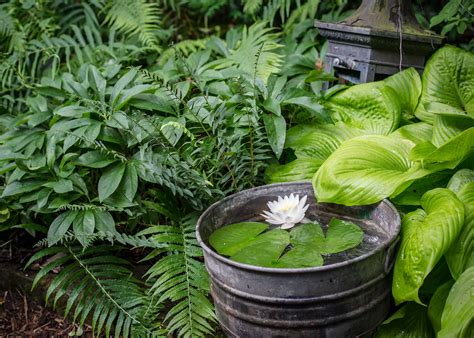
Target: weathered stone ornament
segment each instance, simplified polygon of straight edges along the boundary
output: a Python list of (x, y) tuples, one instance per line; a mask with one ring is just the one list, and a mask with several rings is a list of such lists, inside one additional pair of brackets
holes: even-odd
[(325, 68), (326, 72), (333, 72), (336, 77), (351, 83), (363, 83), (380, 80), (406, 68), (413, 67), (419, 71), (423, 70), (426, 58), (442, 43), (442, 37), (424, 29), (419, 26), (412, 12), (411, 1), (407, 0), (363, 0), (361, 5), (351, 16), (337, 23), (327, 23), (316, 20), (316, 25), (322, 36), (328, 38), (328, 51), (326, 55)]

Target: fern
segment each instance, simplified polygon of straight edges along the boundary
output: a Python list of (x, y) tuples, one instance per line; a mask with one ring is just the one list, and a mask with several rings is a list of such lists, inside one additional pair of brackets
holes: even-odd
[(8, 11), (7, 6), (4, 5), (0, 5), (0, 37), (8, 37), (12, 35), (15, 28), (14, 20)]
[(175, 304), (168, 312), (165, 318), (168, 330), (175, 333), (180, 337), (198, 337), (213, 333), (212, 325), (216, 320), (212, 305), (207, 297), (209, 289), (209, 280), (201, 259), (202, 253), (195, 237), (195, 227), (196, 215), (188, 215), (178, 224), (174, 226), (154, 226), (142, 232), (142, 234), (152, 234), (151, 239), (157, 243), (170, 243), (169, 247), (153, 251), (148, 257), (155, 257), (159, 254), (164, 253), (166, 254), (147, 271), (148, 281), (152, 286), (146, 293), (151, 297), (159, 297), (158, 302), (170, 301)]
[(259, 22), (249, 27), (244, 27), (240, 44), (231, 54), (227, 59), (249, 74), (256, 72), (256, 75), (266, 81), (271, 73), (276, 73), (281, 69), (282, 63), (282, 56), (274, 51), (282, 46), (277, 43), (277, 34), (271, 33), (272, 29), (266, 27), (266, 22)]
[(64, 316), (72, 316), (73, 322), (83, 325), (88, 317), (92, 317), (91, 322), (95, 335), (100, 336), (104, 331), (107, 338), (113, 329), (115, 337), (129, 337), (133, 332), (133, 336), (155, 336), (163, 333), (158, 324), (152, 324), (156, 319), (153, 312), (157, 308), (153, 298), (147, 298), (139, 281), (134, 278), (129, 268), (130, 263), (126, 260), (116, 256), (118, 248), (103, 245), (87, 249), (72, 247), (52, 247), (41, 250), (31, 257), (26, 266), (46, 256), (52, 256), (37, 274), (33, 282), (33, 287), (50, 272), (54, 269), (63, 268), (49, 284), (46, 294), (46, 303), (52, 302), (53, 307), (57, 306), (60, 299), (64, 298), (65, 304)]
[(160, 30), (159, 22), (160, 24), (159, 9), (156, 4), (148, 3), (143, 0), (113, 0), (106, 16), (106, 22), (119, 31), (127, 35), (138, 35), (139, 39), (144, 45), (149, 47), (158, 48), (158, 41), (159, 43), (156, 32)]
[(261, 7), (262, 5), (263, 0), (244, 0), (244, 9), (243, 7), (244, 12), (251, 15), (255, 15)]
[(163, 52), (160, 57), (159, 64), (164, 65), (169, 59), (174, 57), (177, 52), (183, 54), (181, 55), (187, 56), (194, 52), (206, 49), (206, 42), (210, 39), (206, 38), (191, 40), (184, 40), (174, 44), (169, 48), (164, 51)]

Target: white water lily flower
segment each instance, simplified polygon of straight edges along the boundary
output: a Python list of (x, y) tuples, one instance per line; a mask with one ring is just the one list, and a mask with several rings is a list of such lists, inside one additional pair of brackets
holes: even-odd
[(281, 229), (290, 229), (296, 224), (300, 222), (304, 219), (306, 210), (308, 209), (309, 205), (305, 205), (307, 198), (306, 194), (300, 201), (299, 195), (294, 195), (293, 192), (290, 196), (278, 197), (278, 200), (268, 202), (267, 205), (270, 211), (265, 211), (261, 214), (265, 219), (267, 223), (281, 225)]

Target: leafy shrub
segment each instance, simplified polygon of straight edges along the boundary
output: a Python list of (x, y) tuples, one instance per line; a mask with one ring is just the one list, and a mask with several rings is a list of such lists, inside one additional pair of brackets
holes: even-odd
[[(216, 321), (208, 297), (208, 281), (193, 231), (197, 215), (209, 204), (230, 193), (262, 183), (264, 176), (271, 181), (311, 178), (344, 141), (369, 133), (399, 134), (418, 144), (433, 139), (432, 146), (424, 143), (416, 148), (420, 160), (438, 161), (437, 148), (464, 128), (450, 117), (437, 117), (440, 107), (450, 106), (454, 115), (472, 104), (454, 97), (431, 101), (438, 91), (434, 76), (424, 76), (422, 102), (415, 111), (421, 91), (418, 75), (408, 71), (381, 84), (369, 84), (380, 97), (367, 96), (375, 115), (385, 121), (381, 126), (372, 123), (367, 111), (347, 116), (347, 101), (359, 86), (337, 95), (336, 90), (321, 94), (321, 82), (329, 78), (314, 63), (323, 58), (327, 47), (313, 27), (313, 19), (337, 20), (347, 15), (359, 4), (346, 1), (193, 1), (40, 1), (10, 1), (0, 5), (0, 231), (26, 230), (46, 248), (36, 253), (29, 262), (49, 257), (35, 283), (57, 266), (62, 269), (51, 282), (47, 296), (54, 304), (67, 297), (66, 314), (81, 325), (89, 316), (97, 335), (115, 330), (115, 335), (156, 335), (201, 336), (212, 333)], [(402, 167), (404, 193), (397, 196), (401, 201), (420, 200), (418, 185), (425, 190), (435, 182), (446, 182), (446, 176), (426, 176), (416, 180), (410, 189), (407, 181), (419, 177), (407, 175)], [(149, 271), (142, 277), (128, 263), (143, 259)], [(448, 169), (460, 166), (455, 155), (438, 172), (451, 174)], [(412, 122), (415, 116), (427, 122), (394, 130), (399, 124)], [(456, 276), (465, 268), (453, 265), (454, 258), (447, 258)], [(392, 103), (394, 92), (403, 93), (400, 103)], [(444, 82), (454, 91), (458, 88), (451, 77)], [(464, 253), (450, 250), (445, 257), (461, 257)], [(351, 106), (353, 113), (361, 107)], [(284, 150), (285, 144), (295, 151)]]
[[(313, 97), (319, 93), (320, 81), (305, 82), (306, 75), (314, 66), (314, 58), (320, 56), (309, 21), (298, 23), (283, 36), (263, 22), (229, 30), (222, 38), (215, 36), (167, 48), (163, 44), (169, 37), (160, 20), (162, 13), (156, 5), (145, 2), (40, 2), (23, 6), (15, 2), (2, 5), (0, 13), (11, 21), (2, 31), (2, 47), (8, 52), (1, 61), (2, 94), (0, 152), (0, 231), (11, 231), (20, 227), (39, 238), (39, 245), (48, 246), (34, 255), (29, 262), (50, 257), (37, 277), (35, 284), (54, 268), (62, 267), (49, 286), (48, 297), (54, 304), (67, 297), (65, 314), (82, 325), (89, 316), (96, 333), (115, 331), (116, 335), (160, 335), (168, 333), (194, 337), (212, 333), (216, 320), (208, 295), (209, 283), (194, 232), (196, 217), (207, 205), (228, 194), (261, 183), (266, 164), (281, 156), (288, 120), (324, 119), (324, 113)], [(136, 275), (129, 263), (130, 248), (138, 248), (148, 270), (144, 276)], [(52, 29), (39, 32), (24, 22), (28, 19)], [(25, 33), (19, 49), (15, 34), (21, 31)], [(292, 46), (282, 46), (285, 40), (291, 41)]]

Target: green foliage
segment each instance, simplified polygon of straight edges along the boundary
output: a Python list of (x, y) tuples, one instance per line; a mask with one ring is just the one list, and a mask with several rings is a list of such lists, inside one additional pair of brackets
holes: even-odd
[(213, 325), (216, 320), (212, 304), (207, 297), (209, 290), (209, 280), (200, 260), (202, 253), (195, 236), (196, 215), (192, 214), (184, 217), (182, 221), (175, 225), (167, 226), (152, 226), (142, 232), (142, 234), (147, 234), (154, 243), (164, 243), (166, 247), (151, 252), (146, 259), (150, 259), (159, 255), (163, 256), (146, 272), (147, 282), (151, 285), (146, 294), (151, 299), (155, 298), (160, 303), (167, 300), (173, 302), (174, 306), (169, 310), (165, 318), (169, 332), (176, 332), (178, 336), (187, 337), (202, 336), (213, 333)]
[(427, 308), (415, 303), (407, 303), (385, 321), (382, 324), (378, 329), (375, 335), (376, 338), (392, 337), (401, 338), (431, 338), (435, 336), (429, 322), (426, 311)]
[[(323, 125), (317, 123), (297, 125), (288, 131), (284, 154), (291, 149), (293, 156), (283, 157), (294, 161), (281, 166), (273, 165), (266, 171), (270, 181), (287, 180), (309, 176), (308, 171), (314, 170), (313, 184), (318, 201), (348, 205), (363, 205), (376, 203), (385, 198), (390, 198), (403, 210), (409, 210), (402, 219), (402, 240), (395, 265), (392, 290), (396, 303), (407, 302), (379, 328), (378, 336), (434, 336), (425, 311), (418, 311), (415, 303), (431, 305), (429, 316), (440, 336), (445, 325), (445, 336), (469, 336), (472, 324), (467, 318), (473, 309), (457, 298), (461, 291), (471, 286), (465, 278), (458, 282), (472, 266), (472, 210), (472, 169), (474, 130), (471, 99), (473, 80), (472, 54), (449, 45), (435, 53), (428, 62), (421, 81), (417, 73), (412, 70), (405, 71), (379, 82), (329, 90), (320, 100), (336, 123)], [(456, 288), (447, 282), (454, 280), (459, 284)], [(436, 268), (446, 261), (445, 269)], [(453, 293), (450, 303), (444, 301)], [(389, 95), (382, 94), (381, 90), (388, 90)], [(443, 284), (442, 291), (435, 292)], [(421, 207), (414, 211), (413, 206)]]
[(438, 26), (443, 22), (443, 26), (441, 32), (442, 35), (446, 35), (454, 31), (458, 34), (463, 34), (467, 29), (473, 25), (474, 21), (472, 13), (474, 9), (474, 5), (468, 1), (460, 0), (449, 0), (446, 4), (441, 10), (438, 14), (430, 19), (430, 27)]
[(156, 3), (149, 3), (143, 0), (133, 1), (135, 0), (120, 0), (110, 2), (105, 22), (111, 24), (112, 28), (122, 32), (127, 35), (138, 35), (139, 40), (145, 45), (151, 47), (158, 47), (159, 42), (158, 40), (157, 33), (161, 30), (160, 23), (159, 9)]
[(423, 195), (421, 202), (422, 208), (408, 214), (403, 218), (402, 229), (402, 241), (395, 266), (392, 290), (396, 302), (413, 301), (421, 303), (418, 295), (418, 291), (427, 275), (431, 271), (442, 256), (452, 244), (462, 229), (464, 220), (464, 208), (462, 204), (452, 192), (447, 189), (438, 188), (429, 191)]
[(163, 332), (158, 324), (154, 322), (157, 308), (155, 299), (147, 297), (144, 291), (143, 284), (133, 277), (129, 262), (122, 258), (117, 257), (117, 248), (112, 248), (108, 246), (97, 246), (84, 251), (80, 248), (67, 246), (51, 247), (41, 250), (31, 257), (26, 266), (27, 267), (40, 258), (52, 255), (48, 262), (35, 277), (33, 287), (52, 270), (61, 268), (61, 271), (50, 281), (46, 294), (46, 303), (51, 302), (54, 308), (59, 303), (64, 302), (65, 309), (64, 316), (70, 314), (74, 322), (83, 325), (90, 316), (95, 335), (99, 336), (103, 334), (108, 337), (112, 331), (116, 337), (141, 336), (139, 335), (156, 336)]
[[(314, 30), (308, 21), (294, 22), (284, 35), (264, 22), (195, 35), (195, 26), (184, 37), (178, 37), (182, 24), (175, 25), (168, 11), (173, 7), (183, 19), (190, 13), (182, 8), (202, 10), (193, 2), (98, 1), (78, 2), (64, 1), (27, 3), (12, 1), (0, 6), (0, 91), (2, 95), (0, 111), (0, 231), (17, 231), (23, 229), (38, 237), (39, 245), (61, 251), (61, 257), (53, 257), (59, 270), (78, 270), (77, 274), (56, 285), (58, 300), (67, 292), (76, 295), (68, 302), (70, 309), (66, 314), (83, 324), (78, 315), (87, 308), (90, 314), (99, 313), (107, 306), (108, 312), (92, 323), (97, 333), (105, 328), (119, 334), (134, 327), (130, 334), (137, 337), (148, 332), (194, 337), (212, 334), (216, 322), (208, 294), (208, 280), (194, 234), (195, 220), (189, 217), (225, 195), (261, 183), (266, 164), (282, 155), (288, 119), (324, 117), (324, 113), (314, 108), (314, 116), (305, 116), (307, 107), (316, 106), (312, 97), (319, 92), (320, 81), (305, 82), (306, 73), (314, 67), (312, 57), (318, 54)], [(151, 266), (145, 277), (122, 273), (124, 260), (113, 262), (119, 244), (153, 251), (141, 253)], [(88, 303), (86, 291), (74, 277), (103, 284), (104, 297)], [(141, 295), (136, 304), (130, 304), (126, 294), (113, 289), (112, 279), (121, 290)], [(222, 1), (201, 9), (209, 14), (226, 4)], [(105, 276), (108, 261), (117, 266), (117, 275)], [(291, 40), (294, 48), (283, 49), (284, 40)], [(291, 67), (283, 68), (283, 61), (292, 59)], [(130, 312), (131, 318), (115, 304)], [(51, 270), (45, 266), (41, 276)]]
[(363, 230), (358, 226), (352, 223), (333, 218), (328, 225), (324, 234), (320, 224), (310, 223), (301, 224), (292, 229), (290, 233), (278, 228), (267, 231), (268, 224), (256, 222), (242, 222), (223, 226), (212, 233), (209, 239), (210, 245), (221, 255), (230, 256), (230, 259), (247, 264), (267, 267), (288, 268), (313, 267), (323, 265), (324, 260), (321, 254), (325, 255), (344, 251), (358, 246), (363, 240)]
[(473, 320), (474, 306), (474, 297), (471, 291), (474, 287), (474, 267), (470, 267), (462, 273), (458, 280), (454, 284), (447, 297), (441, 319), (441, 328), (438, 334), (439, 337), (470, 337), (474, 332), (474, 324)]
[[(194, 234), (194, 215), (221, 197), (262, 183), (266, 167), (272, 164), (266, 175), (273, 181), (309, 178), (344, 141), (375, 131), (366, 112), (357, 116), (358, 129), (345, 118), (336, 123), (330, 118), (330, 101), (338, 101), (336, 90), (321, 95), (321, 82), (329, 78), (314, 61), (323, 58), (327, 49), (313, 25), (315, 19), (340, 20), (359, 4), (346, 1), (282, 0), (234, 2), (230, 0), (100, 1), (33, 1), (10, 1), (0, 4), (0, 231), (25, 231), (39, 239), (38, 246), (50, 246), (31, 258), (42, 260), (52, 255), (39, 274), (40, 278), (53, 268), (59, 271), (50, 285), (49, 298), (65, 299), (68, 315), (81, 324), (89, 316), (98, 335), (110, 331), (117, 336), (173, 335), (194, 337), (212, 334), (216, 322), (208, 295), (208, 281)], [(429, 124), (418, 123), (396, 130), (396, 136), (417, 144), (413, 157), (438, 171), (470, 165), (471, 118), (444, 114), (425, 103)], [(384, 118), (383, 133), (393, 129), (399, 119), (405, 123), (413, 122), (414, 103), (419, 85), (411, 70), (383, 83), (379, 92), (398, 92), (400, 111), (376, 97), (376, 115)], [(457, 73), (441, 83), (451, 93), (460, 93), (455, 110), (469, 112), (469, 95), (463, 92), (465, 68), (457, 61), (454, 68), (448, 56), (459, 52), (444, 50), (446, 60), (433, 61), (432, 69), (441, 64)], [(427, 74), (423, 79), (422, 102), (447, 103), (437, 93), (437, 86)], [(454, 17), (447, 8), (439, 15), (452, 24), (451, 36), (466, 22), (461, 2)], [(144, 257), (151, 266), (146, 276), (135, 276), (127, 266)], [(292, 250), (284, 260), (301, 263), (301, 250)], [(308, 125), (308, 130), (289, 129), (296, 124)], [(142, 248), (129, 256), (125, 248)], [(450, 250), (446, 257), (464, 254)], [(447, 153), (451, 160), (438, 163)], [(469, 56), (462, 56), (462, 63), (469, 63)], [(277, 163), (295, 159), (282, 167)], [(321, 257), (315, 254), (311, 265)]]

